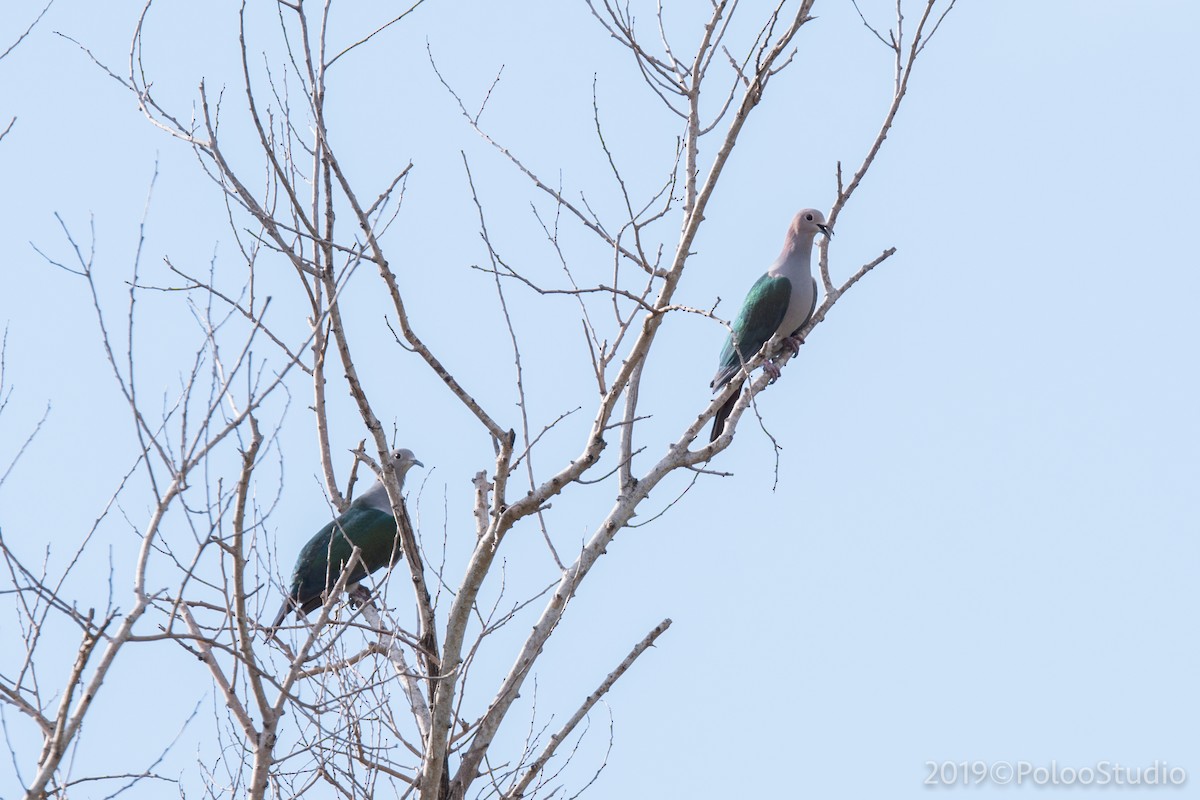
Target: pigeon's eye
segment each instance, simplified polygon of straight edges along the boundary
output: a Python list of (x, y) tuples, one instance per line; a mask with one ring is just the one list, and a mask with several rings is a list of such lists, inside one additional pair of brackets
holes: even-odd
[(811, 214), (807, 214), (806, 216), (806, 220), (809, 221), (813, 221), (813, 215)]

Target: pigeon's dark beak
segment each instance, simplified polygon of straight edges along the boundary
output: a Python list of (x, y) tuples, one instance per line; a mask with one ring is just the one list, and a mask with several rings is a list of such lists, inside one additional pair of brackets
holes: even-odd
[(425, 466), (421, 461), (414, 459), (413, 458), (412, 465), (423, 467)]
[(833, 231), (831, 227), (825, 224), (818, 223), (817, 226), (820, 231), (825, 234), (827, 238), (831, 237), (834, 235)]

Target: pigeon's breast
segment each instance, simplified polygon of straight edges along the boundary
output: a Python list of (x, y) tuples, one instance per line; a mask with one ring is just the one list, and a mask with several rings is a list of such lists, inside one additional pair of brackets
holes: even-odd
[(813, 307), (815, 296), (815, 287), (813, 279), (807, 275), (797, 278), (791, 278), (791, 297), (783, 320), (777, 329), (777, 333), (782, 336), (789, 336), (796, 332), (807, 322)]

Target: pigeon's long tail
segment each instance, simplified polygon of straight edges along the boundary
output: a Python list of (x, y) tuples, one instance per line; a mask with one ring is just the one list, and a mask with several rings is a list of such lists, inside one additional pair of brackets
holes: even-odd
[(293, 608), (290, 598), (285, 598), (283, 603), (273, 622), (266, 630), (266, 641), (272, 640), (289, 612)]
[(714, 441), (723, 433), (726, 420), (729, 416), (741, 393), (741, 389), (744, 381), (740, 381), (736, 389), (714, 416), (710, 442)]

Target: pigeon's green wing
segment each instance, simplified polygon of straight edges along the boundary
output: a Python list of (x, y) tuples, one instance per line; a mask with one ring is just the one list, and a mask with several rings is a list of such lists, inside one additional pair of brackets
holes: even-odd
[(372, 507), (353, 504), (340, 517), (323, 528), (302, 548), (293, 574), (290, 596), (294, 607), (306, 614), (323, 604), (322, 594), (337, 581), (355, 546), (361, 549), (361, 559), (352, 572), (348, 582), (352, 584), (361, 580), (371, 573), (398, 560), (400, 552), (395, 519), (391, 514)]
[(721, 388), (740, 370), (743, 363), (753, 357), (778, 329), (786, 314), (792, 293), (791, 281), (785, 277), (774, 277), (765, 273), (751, 288), (747, 295), (720, 356), (719, 368), (711, 384), (714, 390)]

